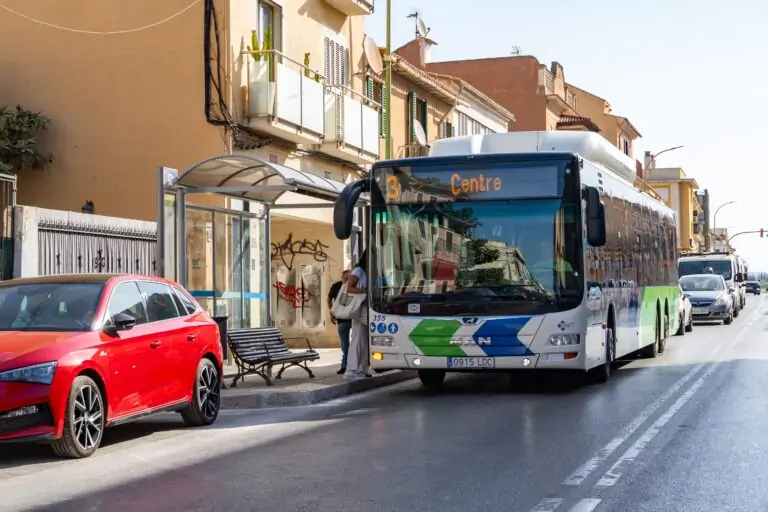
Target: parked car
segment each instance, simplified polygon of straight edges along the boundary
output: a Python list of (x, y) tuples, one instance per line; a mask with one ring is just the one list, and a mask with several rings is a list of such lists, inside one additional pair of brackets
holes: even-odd
[(59, 456), (74, 458), (89, 457), (99, 448), (106, 427), (160, 411), (177, 411), (188, 426), (206, 426), (215, 422), (219, 414), (222, 366), (222, 349), (217, 325), (188, 293), (175, 283), (159, 278), (133, 275), (86, 274), (15, 279), (0, 283), (0, 442), (48, 441)]
[(679, 303), (679, 327), (676, 333), (677, 336), (682, 336), (687, 332), (691, 332), (693, 329), (693, 321), (692, 308), (689, 296), (683, 291), (682, 286), (679, 285), (681, 296)]
[(729, 288), (727, 283), (722, 276), (715, 274), (692, 274), (680, 278), (679, 283), (686, 298), (690, 301), (692, 309), (692, 316), (694, 321), (722, 321), (726, 326), (733, 322), (735, 305), (738, 298), (733, 288)]
[(761, 295), (761, 285), (756, 275), (752, 274), (748, 274), (746, 282), (746, 289), (747, 293), (751, 293), (757, 295)]

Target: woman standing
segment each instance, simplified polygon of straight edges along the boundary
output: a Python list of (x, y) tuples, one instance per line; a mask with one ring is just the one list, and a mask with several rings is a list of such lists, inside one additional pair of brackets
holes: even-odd
[[(352, 320), (350, 347), (348, 357), (345, 379), (352, 380), (363, 379), (372, 376), (368, 374), (369, 368), (368, 337), (368, 319), (367, 300), (364, 300), (357, 314)], [(347, 281), (347, 294), (367, 294), (367, 248), (362, 253), (356, 267), (353, 270)]]

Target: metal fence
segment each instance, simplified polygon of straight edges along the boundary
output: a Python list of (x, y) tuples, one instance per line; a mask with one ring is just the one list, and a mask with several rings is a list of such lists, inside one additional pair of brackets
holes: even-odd
[(42, 218), (38, 223), (39, 275), (46, 275), (76, 273), (135, 273), (147, 275), (156, 275), (158, 270), (156, 256), (157, 230), (150, 230), (61, 219), (48, 219)]

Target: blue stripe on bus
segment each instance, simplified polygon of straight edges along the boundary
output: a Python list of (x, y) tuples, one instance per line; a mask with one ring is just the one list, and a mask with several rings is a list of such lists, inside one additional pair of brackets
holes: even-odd
[(224, 292), (217, 294), (212, 290), (189, 290), (191, 295), (196, 298), (228, 299), (237, 299), (241, 298), (248, 299), (266, 299), (266, 294), (259, 292)]

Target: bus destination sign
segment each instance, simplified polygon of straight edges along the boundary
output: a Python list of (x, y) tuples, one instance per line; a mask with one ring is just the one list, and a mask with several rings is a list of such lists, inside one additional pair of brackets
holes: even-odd
[(518, 199), (532, 197), (551, 198), (560, 196), (559, 174), (557, 166), (527, 166), (498, 169), (476, 169), (454, 170), (432, 167), (424, 168), (414, 167), (410, 168), (404, 167), (377, 170), (376, 182), (382, 189), (386, 201), (392, 203), (446, 202), (474, 200)]

